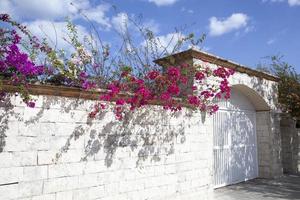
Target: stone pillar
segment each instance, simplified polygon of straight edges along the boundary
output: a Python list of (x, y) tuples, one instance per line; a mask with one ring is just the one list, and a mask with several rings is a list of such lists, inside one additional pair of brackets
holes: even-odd
[(280, 127), (282, 144), (282, 159), (283, 171), (284, 173), (293, 174), (300, 174), (300, 129), (296, 129), (296, 121), (292, 119), (289, 115), (283, 114), (282, 114), (280, 123)]
[(280, 125), (280, 121), (279, 114), (271, 111), (264, 111), (262, 112), (257, 112), (256, 117), (257, 146), (258, 154), (259, 177), (264, 178), (274, 178), (282, 175), (281, 154), (281, 148)]
[(282, 148), (281, 143), (280, 124), (280, 113), (271, 111), (270, 114), (270, 123), (271, 131), (270, 129), (271, 135), (270, 139), (271, 151), (272, 160), (271, 171), (271, 177), (274, 178), (279, 177), (283, 175), (282, 160)]

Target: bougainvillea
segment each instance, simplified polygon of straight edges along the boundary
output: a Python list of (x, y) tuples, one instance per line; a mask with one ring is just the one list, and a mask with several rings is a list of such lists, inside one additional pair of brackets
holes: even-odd
[[(68, 86), (79, 87), (84, 90), (92, 90), (100, 87), (105, 90), (99, 96), (99, 103), (95, 104), (94, 109), (90, 112), (89, 117), (94, 118), (98, 113), (112, 105), (117, 119), (121, 120), (126, 113), (150, 104), (156, 104), (161, 105), (164, 109), (172, 111), (177, 111), (181, 110), (183, 106), (188, 107), (212, 114), (218, 111), (218, 107), (214, 100), (216, 98), (230, 98), (230, 88), (228, 79), (235, 71), (221, 67), (216, 67), (213, 69), (207, 64), (194, 66), (183, 64), (176, 66), (169, 66), (163, 72), (157, 69), (148, 71), (144, 76), (136, 76), (131, 67), (127, 66), (121, 67), (117, 77), (108, 81), (102, 82), (97, 82), (85, 68), (86, 65), (96, 65), (92, 61), (94, 56), (88, 52), (78, 40), (75, 34), (72, 39), (76, 52), (71, 55), (65, 62), (59, 59), (58, 53), (48, 46), (46, 42), (41, 42), (27, 31), (25, 27), (11, 20), (7, 14), (1, 14), (0, 20), (8, 23), (22, 32), (29, 38), (30, 48), (29, 54), (25, 53), (21, 50), (23, 38), (18, 35), (16, 30), (11, 30), (0, 28), (0, 39), (1, 43), (0, 52), (0, 73), (5, 80), (12, 84), (22, 88), (21, 94), (25, 103), (30, 107), (34, 107), (34, 103), (30, 98), (28, 90), (28, 86), (37, 82), (46, 84), (52, 83), (53, 77), (60, 80), (60, 83)], [(39, 52), (44, 54), (47, 61), (44, 65), (37, 65), (34, 61)], [(74, 28), (70, 23), (68, 28), (72, 31)]]
[[(40, 65), (36, 65), (31, 60), (28, 55), (20, 50), (19, 46), (22, 38), (19, 36), (15, 30), (10, 31), (2, 29), (0, 31), (1, 48), (0, 46), (0, 72), (9, 83), (19, 87), (24, 102), (30, 107), (34, 107), (35, 103), (31, 99), (28, 93), (27, 88), (28, 84), (36, 80), (38, 76), (44, 74), (44, 67)], [(7, 16), (0, 16), (4, 19), (7, 19)]]
[[(139, 79), (127, 72), (123, 73), (122, 79), (108, 84), (106, 93), (102, 94), (99, 98), (100, 100), (111, 101), (115, 101), (114, 111), (118, 119), (122, 119), (126, 111), (131, 110), (150, 104), (158, 104), (162, 105), (164, 109), (174, 111), (181, 110), (182, 106), (186, 106), (212, 114), (218, 111), (218, 105), (214, 103), (213, 99), (225, 97), (227, 100), (230, 96), (230, 89), (228, 79), (235, 71), (221, 67), (214, 70), (209, 69), (207, 66), (203, 68), (200, 66), (195, 67), (184, 64), (179, 66), (169, 66), (165, 74), (157, 71), (150, 71), (143, 79)], [(95, 117), (97, 113), (104, 109), (108, 108), (108, 106), (103, 104), (97, 104), (89, 116)], [(195, 85), (188, 86), (188, 83), (186, 73), (196, 80)], [(186, 88), (191, 87), (191, 94), (186, 94)], [(208, 78), (212, 76), (215, 78), (214, 82), (210, 82)]]

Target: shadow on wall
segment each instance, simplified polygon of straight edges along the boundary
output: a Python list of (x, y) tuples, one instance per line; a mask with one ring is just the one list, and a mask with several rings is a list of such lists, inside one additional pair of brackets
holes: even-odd
[[(156, 162), (161, 160), (161, 156), (167, 156), (174, 153), (176, 143), (182, 144), (186, 141), (185, 130), (189, 125), (187, 124), (192, 116), (193, 111), (187, 110), (175, 113), (167, 112), (157, 106), (151, 106), (151, 109), (140, 109), (133, 112), (135, 113), (127, 113), (122, 121), (117, 121), (110, 110), (104, 111), (94, 120), (88, 119), (88, 114), (92, 109), (93, 105), (91, 101), (87, 101), (80, 99), (72, 99), (71, 102), (68, 98), (49, 96), (44, 96), (41, 104), (34, 108), (34, 114), (27, 120), (21, 117), (20, 120), (25, 126), (36, 125), (40, 123), (49, 123), (60, 122), (62, 115), (69, 116), (69, 122), (74, 127), (64, 144), (60, 149), (55, 156), (55, 160), (57, 163), (64, 153), (67, 153), (71, 145), (82, 137), (85, 139), (84, 149), (84, 153), (82, 157), (83, 161), (91, 159), (98, 154), (104, 153), (105, 157), (104, 161), (106, 166), (109, 167), (113, 164), (114, 157), (118, 149), (125, 149), (136, 153), (136, 166), (147, 160)], [(10, 116), (15, 115), (14, 110), (14, 106), (7, 98), (4, 105), (5, 109), (1, 116), (1, 150), (2, 152), (5, 144), (5, 133), (8, 128), (8, 123)], [(75, 116), (77, 111), (86, 114), (79, 121)], [(57, 114), (54, 118), (47, 114), (54, 108), (57, 110)], [(198, 123), (201, 123), (201, 117)], [(45, 135), (50, 133), (41, 133)]]
[(15, 95), (7, 94), (5, 95), (1, 95), (0, 104), (1, 109), (0, 118), (0, 153), (3, 152), (6, 144), (6, 136), (7, 138), (6, 132), (9, 128), (8, 124), (9, 122), (10, 117), (14, 117), (16, 120), (21, 121), (22, 121), (22, 119), (20, 115), (20, 113), (16, 113), (14, 110), (14, 106), (11, 101), (11, 98)]
[[(168, 125), (166, 120), (169, 116), (166, 112), (161, 110), (154, 112), (146, 109), (136, 111), (133, 113), (127, 113), (125, 117), (122, 121), (112, 120), (106, 123), (102, 124), (101, 121), (108, 117), (109, 119), (112, 112), (104, 111), (95, 120), (87, 119), (87, 126), (89, 126), (89, 132), (88, 130), (89, 137), (85, 145), (84, 152), (83, 161), (85, 161), (99, 153), (102, 149), (105, 154), (105, 164), (108, 168), (112, 165), (115, 153), (116, 153), (118, 148), (129, 148), (132, 152), (137, 151), (137, 156), (136, 167), (143, 161), (149, 159), (156, 162), (161, 160), (160, 155), (169, 155), (174, 153), (174, 144), (179, 140), (181, 144), (185, 142), (185, 134), (183, 122), (180, 122), (175, 125)], [(76, 140), (81, 136), (85, 134), (85, 129), (82, 125), (78, 125), (75, 129), (63, 148), (61, 150), (56, 156), (56, 160), (60, 158), (62, 154), (68, 151), (72, 139)], [(99, 128), (93, 128), (94, 121), (100, 121), (100, 125)], [(176, 115), (181, 115), (177, 113)]]

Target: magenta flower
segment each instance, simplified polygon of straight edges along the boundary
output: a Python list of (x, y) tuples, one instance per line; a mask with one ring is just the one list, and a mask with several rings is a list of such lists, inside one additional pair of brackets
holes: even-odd
[(211, 105), (210, 114), (216, 113), (219, 109), (219, 106), (217, 105), (213, 105), (212, 107)]
[(179, 80), (177, 79), (179, 78), (181, 74), (179, 69), (176, 67), (170, 67), (169, 66), (168, 71), (167, 73), (169, 77), (175, 80)]
[(171, 99), (171, 95), (167, 92), (163, 93), (162, 93), (160, 98), (162, 99), (160, 100), (167, 101), (170, 99)]
[(152, 70), (154, 71), (150, 71), (148, 74), (148, 78), (151, 80), (153, 80), (158, 76), (159, 76), (160, 73), (158, 71)]
[(200, 106), (199, 105), (201, 101), (200, 100), (197, 96), (189, 96), (188, 99), (189, 104), (196, 106)]
[(195, 77), (196, 80), (203, 80), (205, 77), (204, 73), (200, 72), (196, 72)]
[(96, 87), (96, 84), (90, 81), (86, 80), (82, 83), (81, 87), (86, 90), (89, 90)]
[(123, 99), (119, 99), (116, 101), (116, 105), (123, 105), (127, 102)]
[(113, 83), (108, 85), (108, 89), (112, 91), (109, 93), (113, 96), (118, 94), (120, 92), (120, 88), (115, 84)]
[(180, 89), (177, 84), (173, 84), (175, 83), (171, 84), (168, 88), (168, 92), (174, 95), (179, 95), (180, 91)]
[(144, 87), (140, 87), (137, 91), (136, 93), (141, 96), (143, 97), (141, 98), (148, 99), (151, 95), (151, 94), (150, 90), (143, 86)]
[(35, 106), (35, 102), (29, 101), (28, 103), (27, 101), (27, 106), (31, 108), (34, 108)]

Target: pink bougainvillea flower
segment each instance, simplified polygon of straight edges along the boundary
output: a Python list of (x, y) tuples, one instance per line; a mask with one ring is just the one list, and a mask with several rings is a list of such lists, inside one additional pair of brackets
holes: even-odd
[(88, 76), (86, 72), (80, 72), (79, 77), (82, 79), (88, 78), (86, 77)]
[(182, 84), (186, 85), (188, 82), (188, 77), (186, 76), (181, 76), (180, 80)]
[(179, 69), (176, 67), (169, 67), (167, 73), (170, 79), (171, 78), (173, 80), (177, 80), (179, 79), (181, 74)]
[(232, 75), (236, 72), (235, 71), (234, 69), (230, 69), (228, 70), (230, 75)]
[(136, 93), (141, 96), (142, 96), (142, 98), (148, 99), (151, 95), (151, 93), (149, 89), (144, 86), (142, 87), (140, 87), (137, 91)]
[(188, 99), (188, 103), (195, 106), (199, 106), (201, 101), (200, 100), (197, 96), (189, 96)]
[(168, 90), (169, 93), (175, 95), (179, 95), (180, 91), (180, 90), (179, 86), (173, 83), (174, 84), (169, 85)]
[(211, 106), (210, 110), (210, 114), (216, 113), (219, 109), (219, 106), (218, 105), (215, 105)]
[(119, 99), (116, 101), (116, 105), (123, 105), (127, 102), (123, 99)]
[(214, 75), (224, 79), (224, 78), (228, 78), (230, 75), (234, 74), (234, 70), (230, 69), (228, 70), (223, 67), (219, 67), (219, 68), (213, 71), (213, 73)]
[(153, 70), (154, 71), (150, 71), (147, 76), (150, 80), (153, 80), (157, 78), (155, 77), (157, 77), (161, 74), (157, 71)]
[(107, 101), (111, 101), (112, 98), (111, 95), (107, 94), (103, 94), (105, 95), (101, 95), (99, 98), (99, 100)]
[(89, 90), (96, 87), (96, 84), (90, 81), (86, 80), (82, 83), (81, 87), (86, 90)]
[(35, 102), (31, 101), (29, 101), (28, 103), (27, 101), (27, 106), (31, 108), (34, 108), (35, 106)]
[(144, 84), (144, 80), (140, 79), (137, 79), (136, 82), (137, 84), (142, 85)]
[(118, 84), (114, 83), (112, 83), (108, 85), (108, 89), (110, 90), (110, 95), (114, 96), (118, 94), (120, 92), (120, 88)]
[(222, 97), (222, 93), (220, 92), (219, 92), (215, 94), (215, 97), (219, 99), (223, 98)]
[(202, 91), (200, 94), (206, 99), (207, 99), (214, 96), (214, 95), (211, 91), (205, 90), (206, 91)]
[(200, 71), (196, 72), (195, 77), (196, 80), (203, 80), (205, 78), (205, 74), (202, 72), (198, 72)]
[(166, 101), (170, 99), (171, 99), (171, 97), (170, 93), (166, 92), (163, 92), (165, 93), (162, 93), (160, 97), (162, 101), (163, 100)]

